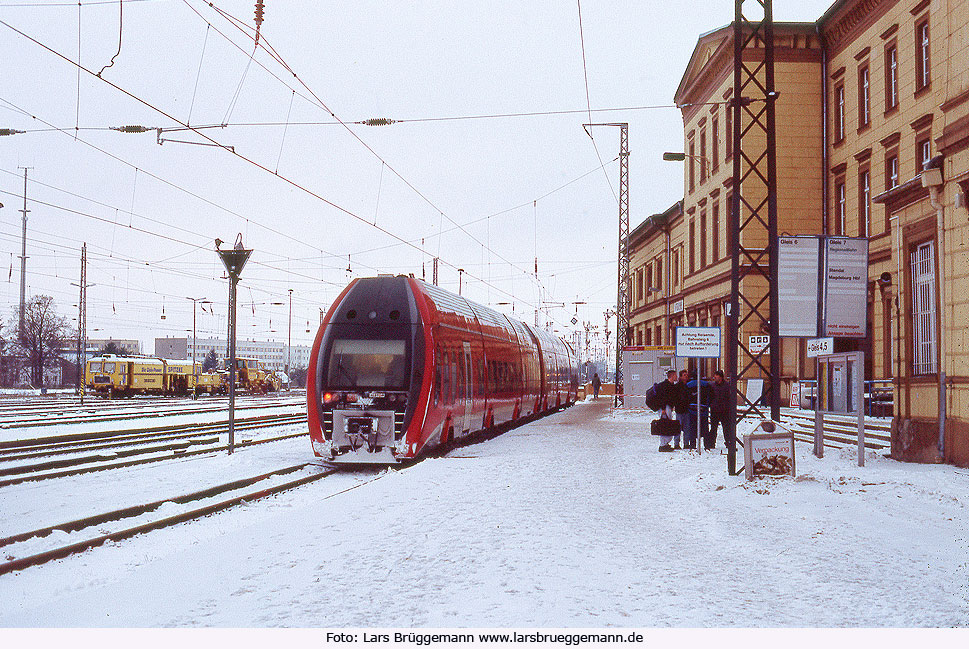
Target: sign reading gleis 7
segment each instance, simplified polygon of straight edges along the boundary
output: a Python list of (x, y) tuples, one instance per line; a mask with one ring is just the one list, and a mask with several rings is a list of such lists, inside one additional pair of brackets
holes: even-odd
[(780, 336), (814, 338), (821, 336), (846, 337), (865, 337), (867, 333), (867, 311), (868, 240), (864, 238), (832, 237), (814, 235), (778, 236), (777, 243), (778, 265), (778, 332)]
[(824, 299), (825, 317), (824, 336), (845, 337), (867, 337), (867, 311), (868, 239), (862, 238), (828, 237), (827, 242), (826, 260), (824, 277), (825, 283)]

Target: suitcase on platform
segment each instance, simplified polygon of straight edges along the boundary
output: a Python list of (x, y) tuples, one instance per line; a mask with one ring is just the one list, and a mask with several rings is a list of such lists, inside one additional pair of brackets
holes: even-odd
[(680, 423), (674, 419), (662, 418), (651, 421), (651, 434), (657, 436), (667, 436), (671, 437), (680, 433)]

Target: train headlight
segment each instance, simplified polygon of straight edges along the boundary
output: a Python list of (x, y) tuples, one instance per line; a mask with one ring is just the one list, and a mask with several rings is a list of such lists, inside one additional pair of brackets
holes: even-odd
[(322, 395), (323, 399), (324, 404), (329, 404), (335, 400), (336, 396), (332, 393), (327, 392)]

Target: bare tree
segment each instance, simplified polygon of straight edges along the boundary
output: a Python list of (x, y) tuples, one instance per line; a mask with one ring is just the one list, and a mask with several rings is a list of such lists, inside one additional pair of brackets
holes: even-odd
[[(22, 330), (18, 332), (14, 346), (19, 356), (23, 358), (30, 371), (30, 382), (35, 387), (44, 387), (44, 370), (53, 365), (54, 361), (60, 357), (62, 352), (72, 341), (73, 337), (69, 321), (57, 314), (53, 298), (49, 296), (32, 296), (25, 306)], [(19, 320), (19, 316), (13, 320)]]

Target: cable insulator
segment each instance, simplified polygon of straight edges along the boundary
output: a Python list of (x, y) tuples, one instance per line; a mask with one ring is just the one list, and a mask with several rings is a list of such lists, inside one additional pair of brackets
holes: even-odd
[(255, 23), (256, 27), (255, 40), (255, 44), (258, 45), (260, 29), (262, 23), (264, 19), (264, 4), (263, 0), (257, 0), (255, 6)]
[(385, 126), (390, 125), (396, 123), (396, 120), (391, 119), (387, 118), (371, 118), (373, 119), (368, 119), (361, 122), (363, 125), (372, 126)]
[(154, 129), (152, 127), (148, 127), (137, 125), (123, 125), (125, 126), (113, 127), (108, 127), (113, 130), (125, 133), (142, 133), (147, 132)]

